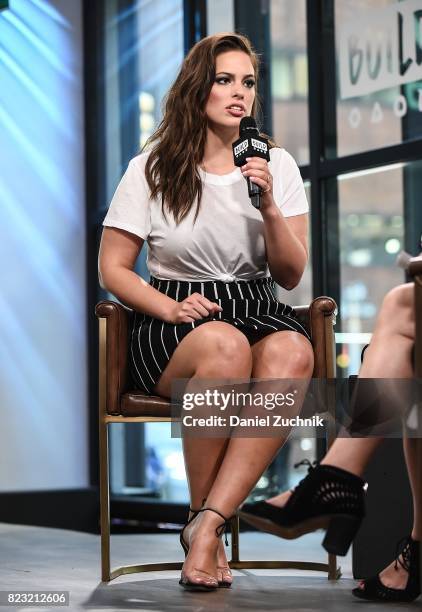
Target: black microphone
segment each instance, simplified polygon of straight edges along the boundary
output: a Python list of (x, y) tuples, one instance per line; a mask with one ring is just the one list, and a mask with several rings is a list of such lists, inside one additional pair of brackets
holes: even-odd
[[(248, 116), (241, 119), (239, 129), (239, 139), (232, 144), (234, 160), (235, 165), (239, 167), (243, 166), (246, 162), (246, 157), (260, 157), (270, 162), (268, 141), (260, 136), (257, 128), (255, 118)], [(246, 177), (248, 188), (248, 192), (252, 205), (259, 210), (260, 207), (260, 198), (262, 191), (259, 185), (251, 181), (249, 177)]]

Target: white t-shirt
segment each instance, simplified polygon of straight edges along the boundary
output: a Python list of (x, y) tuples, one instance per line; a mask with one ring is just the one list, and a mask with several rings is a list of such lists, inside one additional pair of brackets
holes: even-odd
[[(253, 207), (248, 196), (247, 183), (239, 168), (226, 175), (215, 175), (199, 170), (203, 181), (203, 193), (197, 220), (193, 226), (196, 202), (182, 222), (177, 226), (172, 215), (166, 211), (167, 222), (162, 214), (160, 198), (151, 200), (145, 174), (145, 166), (149, 153), (145, 152), (132, 159), (116, 190), (103, 224), (128, 231), (147, 241), (148, 247), (147, 265), (150, 273), (158, 279), (194, 281), (221, 280), (226, 282), (261, 278), (269, 276), (265, 250), (263, 217), (260, 212)], [(269, 166), (273, 179), (273, 196), (284, 217), (288, 217), (307, 213), (309, 209), (300, 172), (292, 156), (285, 149), (271, 148)]]

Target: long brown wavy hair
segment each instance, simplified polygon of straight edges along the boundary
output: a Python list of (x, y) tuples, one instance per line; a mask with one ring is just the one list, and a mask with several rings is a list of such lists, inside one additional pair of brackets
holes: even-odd
[[(204, 38), (196, 43), (185, 58), (179, 73), (170, 89), (164, 102), (163, 118), (156, 131), (148, 140), (143, 149), (150, 150), (145, 169), (151, 199), (161, 195), (163, 216), (168, 210), (179, 224), (197, 201), (194, 223), (198, 215), (202, 193), (202, 181), (197, 168), (203, 159), (207, 130), (207, 119), (205, 108), (215, 77), (216, 56), (228, 50), (239, 50), (249, 55), (255, 74), (255, 82), (257, 86), (259, 67), (259, 59), (250, 42), (245, 36), (233, 33), (221, 33)], [(251, 114), (256, 119), (259, 111), (257, 88)], [(275, 145), (270, 141), (270, 147)]]

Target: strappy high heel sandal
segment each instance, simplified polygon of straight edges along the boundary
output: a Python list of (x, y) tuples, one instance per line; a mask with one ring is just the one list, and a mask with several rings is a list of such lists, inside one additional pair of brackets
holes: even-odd
[(351, 592), (358, 598), (367, 600), (387, 602), (410, 602), (415, 600), (421, 593), (420, 562), (420, 542), (413, 540), (410, 535), (399, 541), (396, 548), (395, 569), (399, 563), (408, 574), (407, 586), (403, 589), (390, 588), (384, 585), (381, 581), (379, 574), (363, 581), (363, 588), (357, 587)]
[(285, 506), (280, 508), (265, 502), (244, 505), (238, 513), (241, 518), (259, 529), (286, 539), (294, 539), (321, 528), (327, 530), (322, 544), (326, 551), (341, 556), (345, 556), (358, 530), (365, 513), (364, 501), (366, 484), (361, 478), (345, 470), (329, 465), (322, 465), (304, 460), (294, 467), (305, 464), (309, 466), (308, 474), (293, 491)]
[[(232, 574), (231, 570), (229, 566), (221, 566), (217, 565), (217, 570), (222, 573), (222, 580), (218, 580), (218, 584), (219, 588), (230, 588), (232, 584)], [(186, 558), (189, 550), (189, 547), (185, 540), (183, 536), (184, 532), (187, 527), (198, 515), (201, 510), (195, 510), (189, 507), (189, 511), (192, 515), (187, 522), (183, 527), (180, 533), (180, 543), (183, 549)], [(206, 499), (202, 500), (202, 505), (205, 503)], [(226, 536), (226, 545), (228, 545), (227, 538)], [(225, 577), (225, 573), (226, 575), (226, 580)]]
[[(223, 587), (222, 581), (219, 582), (206, 571), (197, 569), (196, 571), (205, 574), (209, 577), (209, 581), (199, 583), (193, 582), (182, 572), (179, 584), (184, 588), (188, 590), (209, 591), (214, 590), (219, 587), (230, 588), (231, 582), (226, 581), (226, 583)], [(228, 547), (227, 535), (226, 531), (230, 526), (231, 521), (234, 517), (227, 518), (221, 513), (219, 511), (212, 508), (201, 508), (200, 510), (190, 511), (195, 513), (189, 520), (180, 533), (180, 541), (186, 557), (189, 551), (189, 547), (183, 537), (183, 533), (188, 524), (196, 518), (200, 512), (211, 511), (217, 514), (224, 519), (224, 523), (218, 526), (215, 531), (217, 538), (219, 538), (225, 533), (225, 543)], [(219, 568), (223, 570), (227, 568)]]

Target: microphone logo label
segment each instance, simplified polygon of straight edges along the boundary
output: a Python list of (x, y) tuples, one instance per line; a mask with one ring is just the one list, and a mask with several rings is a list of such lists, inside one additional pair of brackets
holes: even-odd
[(258, 150), (264, 152), (262, 153), (267, 153), (267, 148), (268, 150), (267, 143), (251, 138), (251, 141), (252, 147)]
[(248, 139), (246, 139), (244, 140), (234, 147), (234, 155), (237, 157), (243, 152), (248, 149)]

